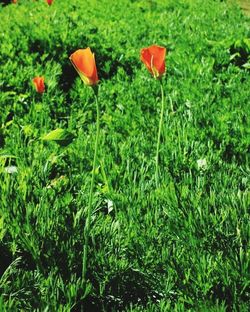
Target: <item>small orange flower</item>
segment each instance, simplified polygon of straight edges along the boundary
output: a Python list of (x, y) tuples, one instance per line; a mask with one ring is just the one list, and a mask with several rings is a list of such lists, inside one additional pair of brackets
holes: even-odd
[(71, 54), (70, 59), (71, 62), (85, 84), (91, 86), (96, 85), (98, 82), (98, 77), (95, 60), (94, 53), (92, 53), (90, 48), (89, 47), (85, 49), (80, 49)]
[(45, 90), (44, 77), (35, 77), (33, 80), (33, 82), (35, 86), (37, 92), (39, 93), (43, 93)]
[(17, 3), (17, 0), (12, 0), (12, 3), (15, 4)]
[(53, 0), (46, 0), (48, 5), (52, 5)]
[(166, 48), (160, 46), (154, 45), (151, 46), (146, 48), (141, 49), (141, 60), (146, 66), (149, 71), (154, 77), (155, 78), (161, 78), (161, 77), (165, 72), (165, 64)]

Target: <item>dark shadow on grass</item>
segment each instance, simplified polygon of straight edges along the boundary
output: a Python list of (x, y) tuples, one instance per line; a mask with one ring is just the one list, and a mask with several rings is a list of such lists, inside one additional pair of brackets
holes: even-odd
[(5, 6), (12, 3), (12, 0), (0, 0), (0, 4), (4, 6)]
[(233, 297), (233, 291), (231, 287), (227, 285), (228, 286), (221, 284), (223, 283), (218, 283), (218, 284), (213, 286), (210, 291), (211, 296), (214, 302), (218, 301), (221, 303), (225, 303), (226, 309), (227, 312), (229, 312), (233, 311), (233, 307), (232, 306), (234, 298)]
[[(84, 311), (99, 312), (114, 312), (123, 311), (132, 304), (133, 305), (138, 305), (145, 308), (148, 302), (156, 302), (164, 297), (163, 295), (156, 290), (156, 283), (150, 277), (143, 273), (139, 271), (130, 268), (126, 270), (119, 272), (110, 279), (106, 286), (102, 298), (98, 295), (89, 295), (85, 299), (80, 301), (74, 308), (72, 312)], [(98, 288), (98, 283), (92, 280), (90, 276), (89, 276), (93, 286)]]
[(73, 84), (75, 79), (78, 75), (72, 64), (71, 64), (69, 60), (67, 63), (62, 66), (62, 74), (60, 79), (59, 84), (64, 92), (67, 93), (71, 88)]
[(99, 298), (92, 296), (89, 295), (83, 302), (78, 302), (71, 311), (72, 312), (84, 312), (88, 311), (95, 312), (99, 312), (104, 311), (102, 305), (101, 301)]
[(149, 301), (154, 302), (160, 299), (163, 296), (155, 290), (155, 285), (153, 281), (145, 274), (139, 271), (132, 269), (128, 269), (118, 273), (110, 279), (106, 286), (103, 299), (103, 304), (105, 308), (105, 311), (122, 311), (131, 304), (137, 304), (142, 306), (146, 306)]
[(1, 243), (0, 244), (0, 278), (4, 273), (5, 271), (11, 263), (12, 261), (12, 257), (11, 253), (6, 246)]
[(232, 63), (236, 66), (240, 67), (241, 68), (244, 64), (248, 63), (249, 56), (249, 52), (248, 49), (249, 49), (246, 45), (246, 43), (244, 46), (244, 41), (237, 44), (237, 42), (233, 45), (230, 48), (230, 54), (231, 56), (235, 55), (235, 56), (232, 61)]

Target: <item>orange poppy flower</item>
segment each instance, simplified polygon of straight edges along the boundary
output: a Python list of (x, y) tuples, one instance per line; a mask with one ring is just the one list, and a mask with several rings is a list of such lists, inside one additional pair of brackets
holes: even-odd
[(39, 93), (43, 93), (45, 90), (44, 77), (35, 77), (33, 80), (33, 82), (35, 86), (37, 92)]
[(53, 0), (46, 0), (48, 5), (52, 5)]
[(17, 0), (12, 0), (12, 3), (15, 4), (17, 3)]
[(80, 49), (71, 54), (70, 59), (71, 62), (85, 84), (91, 86), (96, 85), (98, 82), (98, 77), (95, 60), (94, 54), (91, 51), (89, 47), (85, 49)]
[(141, 49), (141, 60), (146, 66), (149, 71), (154, 77), (155, 78), (161, 78), (161, 77), (165, 72), (165, 64), (166, 48), (160, 46), (154, 45), (151, 46), (146, 48)]

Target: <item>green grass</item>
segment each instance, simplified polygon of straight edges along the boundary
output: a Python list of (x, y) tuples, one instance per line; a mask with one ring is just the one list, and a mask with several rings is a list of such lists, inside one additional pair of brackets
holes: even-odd
[[(249, 273), (250, 141), (249, 21), (239, 8), (224, 1), (175, 0), (135, 1), (124, 0), (78, 1), (55, 0), (51, 8), (43, 1), (20, 0), (18, 4), (0, 7), (0, 222), (0, 311), (149, 311), (248, 311), (250, 300)], [(85, 289), (81, 280), (84, 237), (83, 232), (86, 218), (94, 148), (96, 112), (94, 94), (81, 81), (67, 57), (76, 50), (88, 46), (95, 53), (100, 83), (101, 131), (94, 194), (94, 210), (92, 215), (87, 275), (89, 288)], [(159, 85), (149, 74), (139, 59), (140, 49), (154, 43), (167, 47), (167, 72), (162, 81), (166, 98), (163, 131), (159, 157), (159, 187), (155, 188), (155, 157), (161, 98)], [(66, 146), (40, 139), (51, 131), (61, 127), (74, 135), (73, 141)], [(35, 93), (31, 80), (38, 75), (45, 76), (46, 91), (43, 95)]]

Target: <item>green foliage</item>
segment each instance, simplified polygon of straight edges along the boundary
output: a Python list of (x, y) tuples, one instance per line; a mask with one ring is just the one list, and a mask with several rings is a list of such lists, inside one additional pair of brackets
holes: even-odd
[[(250, 172), (249, 163), (250, 139), (249, 21), (237, 7), (225, 1), (177, 0), (105, 0), (97, 1), (55, 0), (50, 7), (43, 1), (20, 0), (17, 4), (0, 7), (0, 215), (0, 311), (247, 311), (249, 306), (249, 242)], [(81, 82), (69, 60), (69, 54), (88, 45), (95, 54), (100, 81), (101, 131), (92, 220), (89, 259), (87, 275), (89, 283), (86, 291), (81, 281), (83, 237), (93, 156), (96, 114), (93, 92)], [(154, 43), (167, 47), (167, 72), (163, 80), (167, 109), (164, 118), (159, 164), (159, 188), (155, 188), (154, 174), (156, 140), (160, 108), (160, 89), (139, 60), (140, 48)], [(31, 80), (36, 76), (45, 76), (46, 92), (37, 94)], [(67, 146), (46, 142), (51, 140)]]
[(42, 137), (42, 140), (47, 141), (54, 141), (60, 145), (64, 146), (70, 144), (72, 141), (74, 137), (74, 135), (65, 129), (58, 128), (56, 129), (51, 131), (47, 134)]

